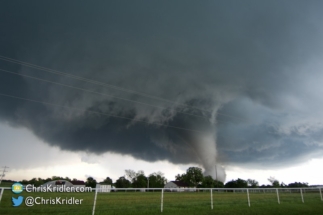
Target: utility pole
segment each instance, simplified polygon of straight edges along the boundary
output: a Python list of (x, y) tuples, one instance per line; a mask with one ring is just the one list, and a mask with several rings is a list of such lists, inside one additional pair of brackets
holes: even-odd
[(151, 174), (147, 176), (148, 186), (147, 186), (149, 189), (149, 177), (153, 174)]
[(2, 180), (5, 175), (5, 172), (8, 172), (6, 169), (10, 167), (5, 166), (4, 165), (3, 170), (0, 176), (0, 185), (2, 181)]

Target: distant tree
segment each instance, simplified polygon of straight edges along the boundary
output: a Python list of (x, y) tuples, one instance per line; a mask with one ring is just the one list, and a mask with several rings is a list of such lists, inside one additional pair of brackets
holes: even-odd
[(59, 176), (52, 176), (52, 180), (62, 180), (63, 178)]
[(129, 170), (125, 170), (125, 176), (130, 182), (134, 182), (132, 181), (137, 177), (137, 173), (133, 170), (127, 169)]
[(274, 178), (275, 177), (272, 177), (268, 178), (268, 180), (272, 185), (274, 187), (279, 187), (280, 186), (279, 181)]
[(29, 181), (24, 179), (24, 180), (21, 181), (21, 184), (25, 185), (29, 184)]
[(288, 184), (288, 187), (308, 187), (308, 183), (295, 182), (293, 183)]
[(28, 184), (32, 184), (37, 187), (38, 185), (39, 187), (38, 179), (36, 178), (32, 178), (28, 183)]
[(248, 182), (242, 179), (238, 178), (237, 180), (232, 180), (226, 183), (225, 186), (225, 187), (230, 188), (247, 188), (248, 186)]
[(214, 180), (215, 182), (215, 188), (224, 188), (224, 183), (222, 181)]
[(235, 180), (232, 180), (228, 182), (225, 184), (226, 189), (227, 188), (236, 188), (237, 185), (236, 184)]
[(248, 186), (248, 185), (247, 181), (246, 181), (242, 179), (238, 178), (237, 183), (238, 187), (240, 187), (244, 188)]
[(132, 183), (132, 187), (137, 188), (146, 188), (148, 183), (146, 182), (148, 181), (146, 176), (142, 174), (138, 175), (137, 175), (135, 179), (134, 179)]
[(64, 180), (68, 181), (72, 181), (71, 180), (69, 177), (65, 177)]
[(198, 167), (189, 167), (186, 172), (186, 176), (184, 176), (184, 181), (190, 185), (191, 186), (193, 186), (197, 187), (200, 183), (201, 184), (203, 180), (203, 176), (202, 169)]
[(257, 181), (253, 179), (248, 179), (247, 182), (249, 187), (255, 188), (260, 186), (259, 185), (258, 181)]
[(116, 188), (129, 188), (131, 186), (131, 182), (124, 177), (122, 176), (123, 177), (118, 177), (120, 178), (116, 180), (115, 184)]
[(181, 174), (183, 175), (177, 174), (175, 177), (176, 181), (185, 181), (186, 182), (187, 181), (186, 176), (186, 174)]
[(44, 179), (43, 179), (39, 177), (35, 185), (35, 186), (39, 186), (43, 184), (44, 184)]
[(163, 188), (166, 183), (167, 183), (167, 179), (165, 178), (163, 173), (159, 172), (155, 173), (153, 173), (149, 175), (148, 180), (149, 180), (148, 184), (149, 182), (149, 187), (152, 188)]
[(145, 174), (143, 170), (139, 170), (136, 174), (136, 176), (142, 175), (146, 175)]
[(107, 177), (107, 178), (103, 180), (103, 183), (111, 185), (113, 184), (113, 180), (109, 177)]
[(283, 181), (280, 186), (282, 187), (286, 187), (287, 186)]
[(85, 183), (87, 187), (90, 187), (95, 188), (97, 183), (97, 181), (92, 177), (88, 177), (86, 183)]
[(278, 180), (277, 180), (273, 182), (273, 187), (280, 187), (280, 184)]
[(144, 171), (140, 170), (137, 172), (136, 172), (133, 170), (127, 169), (129, 170), (125, 170), (125, 177), (131, 182), (132, 186), (132, 187), (137, 188), (143, 188), (147, 187), (148, 183), (148, 180), (144, 173)]
[(33, 178), (27, 183), (32, 184), (35, 186), (38, 186), (36, 185), (37, 183), (37, 179), (35, 178)]
[(264, 185), (264, 184), (259, 187), (261, 188), (269, 188), (273, 186), (269, 185)]
[(201, 186), (205, 188), (214, 188), (215, 186), (215, 180), (210, 176), (205, 176), (203, 179), (202, 184)]
[(178, 181), (182, 181), (186, 183), (190, 186), (199, 187), (197, 186), (202, 186), (203, 179), (204, 179), (202, 171), (202, 169), (198, 167), (189, 167), (186, 171), (186, 173), (182, 174), (183, 175), (177, 174), (175, 177), (176, 180)]

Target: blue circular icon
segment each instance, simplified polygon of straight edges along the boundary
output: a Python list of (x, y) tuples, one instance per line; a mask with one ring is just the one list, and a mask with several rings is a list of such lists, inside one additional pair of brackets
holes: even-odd
[(23, 185), (22, 184), (17, 182), (18, 183), (14, 183), (12, 186), (12, 192), (16, 194), (18, 194), (22, 192), (23, 190)]

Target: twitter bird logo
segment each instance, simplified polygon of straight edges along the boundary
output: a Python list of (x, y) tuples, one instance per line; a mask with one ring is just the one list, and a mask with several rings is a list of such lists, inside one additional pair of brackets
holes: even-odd
[(16, 207), (21, 205), (23, 201), (23, 196), (19, 196), (17, 199), (13, 197), (12, 198), (13, 206)]

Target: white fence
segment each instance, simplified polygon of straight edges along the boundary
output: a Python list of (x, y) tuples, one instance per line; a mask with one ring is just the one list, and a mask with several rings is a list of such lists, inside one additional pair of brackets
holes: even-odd
[[(317, 191), (320, 195), (321, 201), (323, 201), (322, 192), (322, 188), (310, 188), (305, 188), (176, 188), (120, 188), (114, 188), (111, 192), (116, 192), (121, 191), (125, 192), (129, 191), (136, 192), (144, 192), (148, 191), (152, 192), (156, 191), (161, 192), (160, 211), (163, 212), (164, 192), (199, 192), (210, 191), (210, 206), (213, 211), (213, 192), (230, 192), (236, 193), (246, 192), (247, 203), (250, 208), (251, 204), (249, 193), (251, 192), (254, 193), (276, 193), (277, 199), (277, 203), (280, 204), (280, 198), (279, 193), (299, 193), (302, 201), (304, 204), (304, 199), (303, 192), (310, 192)], [(95, 189), (95, 194), (93, 207), (92, 214), (93, 215), (95, 214), (95, 210), (97, 197), (97, 193), (100, 192), (100, 189)]]
[[(113, 195), (113, 192), (160, 192), (160, 211), (163, 212), (164, 204), (164, 193), (167, 192), (210, 192), (210, 208), (213, 209), (213, 195), (216, 193), (222, 193), (226, 192), (235, 193), (241, 193), (241, 194), (245, 193), (248, 206), (251, 207), (250, 193), (271, 193), (276, 194), (277, 202), (280, 205), (280, 194), (290, 193), (297, 194), (299, 193), (299, 196), (303, 204), (304, 202), (304, 193), (318, 193), (317, 198), (319, 198), (323, 201), (322, 191), (322, 187), (308, 187), (304, 188), (193, 188), (149, 188), (112, 188), (109, 190), (107, 195)], [(94, 215), (97, 203), (97, 199), (98, 199), (97, 195), (103, 191), (102, 189), (104, 189), (104, 192), (107, 192), (106, 188), (94, 188), (91, 190), (94, 191), (94, 199), (93, 204), (92, 215)], [(11, 190), (11, 187), (0, 187), (0, 208), (1, 206), (1, 201), (3, 194), (5, 190)]]

